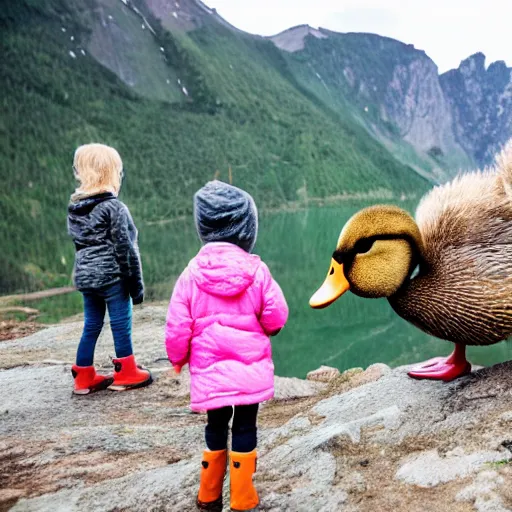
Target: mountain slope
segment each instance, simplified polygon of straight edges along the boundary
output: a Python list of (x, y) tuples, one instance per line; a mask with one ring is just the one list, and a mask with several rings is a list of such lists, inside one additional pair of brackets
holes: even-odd
[[(350, 115), (365, 127), (371, 135), (388, 146), (396, 156), (433, 181), (446, 181), (459, 165), (469, 165), (469, 160), (451, 132), (451, 119), (448, 104), (439, 85), (436, 65), (423, 53), (398, 41), (371, 34), (340, 34), (322, 29), (303, 38), (304, 28), (287, 31), (287, 43), (283, 44), (283, 36), (273, 37), (273, 41), (282, 48), (293, 47), (293, 35), (302, 41), (303, 48), (288, 54), (290, 65), (299, 80), (335, 109)], [(444, 158), (432, 158), (432, 151)], [(297, 41), (294, 46), (301, 47)]]
[(91, 32), (85, 43), (86, 50), (101, 64), (115, 73), (124, 82), (139, 94), (152, 99), (175, 102), (180, 100), (183, 96), (175, 71), (165, 63), (165, 53), (161, 51), (151, 27), (143, 15), (138, 16), (121, 1), (99, 0), (89, 11)]
[[(305, 196), (322, 198), (343, 193), (385, 190), (398, 194), (421, 193), (429, 183), (397, 160), (350, 118), (333, 111), (298, 81), (280, 51), (269, 41), (249, 36), (228, 27), (216, 14), (205, 11), (198, 28), (183, 27), (170, 32), (156, 18), (155, 1), (131, 3), (120, 0), (23, 0), (15, 2), (0, 1), (1, 44), (0, 87), (4, 93), (0, 118), (0, 176), (6, 184), (0, 207), (0, 237), (4, 242), (0, 256), (0, 291), (5, 292), (69, 283), (73, 250), (65, 231), (66, 203), (74, 185), (71, 169), (73, 150), (80, 144), (98, 140), (118, 147), (125, 162), (126, 178), (122, 193), (138, 224), (191, 214), (192, 193), (219, 170), (225, 179), (230, 165), (235, 183), (253, 193), (260, 207), (277, 207)], [(153, 249), (141, 243), (143, 257)], [(140, 16), (146, 17), (147, 25), (143, 31)]]
[(487, 164), (495, 152), (512, 134), (512, 82), (510, 70), (503, 62), (494, 63), (485, 71), (483, 55), (473, 57), (462, 63), (460, 68), (439, 76), (437, 66), (425, 53), (399, 41), (373, 34), (351, 33), (342, 34), (322, 29), (299, 26), (270, 38), (276, 45), (287, 52), (290, 65), (301, 82), (335, 108), (350, 113), (375, 137), (387, 145), (397, 157), (439, 181), (449, 178), (458, 169)]

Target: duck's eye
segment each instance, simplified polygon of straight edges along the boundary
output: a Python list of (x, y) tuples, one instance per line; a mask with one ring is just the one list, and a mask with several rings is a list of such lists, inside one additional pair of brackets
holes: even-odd
[(355, 252), (359, 254), (363, 254), (369, 252), (373, 246), (374, 240), (368, 239), (362, 239), (357, 242), (355, 246)]

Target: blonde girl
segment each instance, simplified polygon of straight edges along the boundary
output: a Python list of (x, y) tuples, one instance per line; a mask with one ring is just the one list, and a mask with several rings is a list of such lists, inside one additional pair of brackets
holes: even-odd
[[(84, 305), (84, 330), (77, 349), (76, 363), (72, 368), (75, 394), (84, 394), (108, 388), (117, 391), (149, 385), (153, 381), (150, 372), (137, 366), (133, 353), (131, 333), (132, 321), (132, 304), (141, 304), (144, 296), (143, 277), (137, 239), (137, 230), (127, 207), (117, 198), (123, 177), (123, 165), (120, 155), (114, 148), (101, 144), (86, 144), (75, 150), (73, 170), (79, 185), (72, 195), (68, 210), (68, 231), (75, 244), (74, 282), (77, 288), (83, 295)], [(115, 345), (114, 375), (98, 375), (93, 365), (95, 346), (103, 326), (105, 314), (107, 307)]]

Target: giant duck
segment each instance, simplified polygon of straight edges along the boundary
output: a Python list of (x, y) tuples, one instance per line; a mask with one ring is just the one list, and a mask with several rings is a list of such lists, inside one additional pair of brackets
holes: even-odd
[(447, 358), (435, 358), (413, 367), (408, 373), (412, 378), (450, 381), (472, 371), (465, 354), (467, 345), (490, 345), (505, 340), (512, 335), (512, 138), (497, 156), (492, 167), (460, 175), (451, 182), (435, 187), (421, 199), (414, 218), (407, 212), (395, 206), (377, 205), (363, 209), (350, 218), (341, 231), (324, 284), (310, 299), (311, 308), (326, 308), (349, 290), (360, 297), (371, 298), (386, 297), (397, 314), (428, 334), (455, 343), (454, 352)]

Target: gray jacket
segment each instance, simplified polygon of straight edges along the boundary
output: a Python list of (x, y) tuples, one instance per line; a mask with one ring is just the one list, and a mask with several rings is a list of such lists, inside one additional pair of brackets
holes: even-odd
[(75, 285), (78, 290), (94, 290), (121, 281), (125, 281), (135, 304), (142, 302), (144, 289), (140, 257), (137, 241), (137, 230), (127, 207), (111, 193), (103, 193), (81, 199), (70, 203), (68, 209), (68, 232), (74, 241), (76, 250), (74, 274)]

